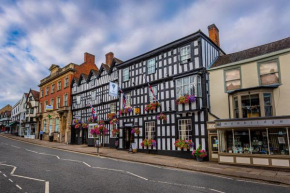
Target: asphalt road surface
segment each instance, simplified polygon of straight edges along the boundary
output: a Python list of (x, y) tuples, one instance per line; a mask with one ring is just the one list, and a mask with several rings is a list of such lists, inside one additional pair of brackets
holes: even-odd
[(34, 145), (1, 137), (0, 135), (0, 193), (12, 193), (16, 192), (27, 193), (78, 193), (82, 192), (87, 193), (93, 192), (102, 193), (110, 192), (127, 193), (135, 193), (139, 192), (150, 193), (156, 192), (160, 193), (164, 192), (168, 193), (173, 192), (181, 193), (186, 192), (200, 193), (198, 192), (221, 193), (290, 193), (290, 187), (279, 185), (268, 184), (265, 182), (260, 182), (243, 179), (239, 179), (195, 172), (162, 167), (119, 160), (63, 151)]

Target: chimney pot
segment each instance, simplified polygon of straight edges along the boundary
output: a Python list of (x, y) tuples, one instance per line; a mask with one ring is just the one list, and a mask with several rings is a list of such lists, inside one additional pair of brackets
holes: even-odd
[(209, 37), (219, 48), (220, 46), (219, 33), (219, 29), (217, 28), (215, 24), (211, 24), (213, 25), (209, 25), (208, 28)]
[(114, 57), (114, 53), (112, 52), (110, 52), (105, 55), (106, 59), (106, 63), (107, 65), (111, 65)]

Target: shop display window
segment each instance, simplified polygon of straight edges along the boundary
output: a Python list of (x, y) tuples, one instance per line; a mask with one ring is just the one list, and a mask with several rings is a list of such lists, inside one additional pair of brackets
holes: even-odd
[(250, 131), (251, 139), (251, 146), (250, 150), (252, 153), (253, 154), (269, 154), (268, 149), (267, 132), (267, 130), (266, 129), (262, 129), (260, 130), (252, 130)]
[(234, 134), (233, 143), (234, 141), (232, 152), (235, 153), (249, 153), (250, 146), (249, 139), (249, 134), (248, 130), (234, 130)]
[(270, 154), (273, 155), (289, 155), (289, 148), (287, 136), (287, 129), (285, 128), (271, 128), (267, 131), (269, 132), (269, 136)]

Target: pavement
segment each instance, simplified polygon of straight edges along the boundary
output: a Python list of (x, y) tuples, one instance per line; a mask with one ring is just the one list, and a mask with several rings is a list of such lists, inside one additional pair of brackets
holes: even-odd
[[(136, 153), (132, 154), (125, 151), (113, 149), (112, 148), (100, 147), (98, 155), (102, 157), (112, 158), (118, 160), (126, 160), (132, 162), (147, 164), (164, 167), (180, 169), (190, 171), (195, 171), (210, 174), (217, 175), (221, 175), (225, 177), (232, 177), (242, 179), (246, 179), (262, 181), (271, 183), (278, 184), (290, 185), (290, 172), (282, 169), (268, 168), (253, 168), (241, 166), (225, 165), (219, 164), (215, 162), (198, 162), (193, 159), (188, 159), (172, 157), (169, 156), (155, 155), (143, 153)], [(85, 145), (69, 145), (61, 143), (53, 142), (43, 141), (36, 139), (27, 139), (8, 134), (0, 134), (0, 138), (4, 137), (40, 146), (79, 153), (97, 156), (96, 148)]]

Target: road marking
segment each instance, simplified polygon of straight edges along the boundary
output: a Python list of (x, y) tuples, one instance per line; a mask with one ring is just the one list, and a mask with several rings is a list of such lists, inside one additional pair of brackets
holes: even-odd
[(13, 182), (10, 178), (9, 181), (13, 183)]
[(92, 167), (90, 165), (85, 162), (82, 163), (86, 165), (89, 167)]
[(45, 155), (54, 156), (58, 158), (59, 159), (60, 159), (59, 156), (50, 154), (43, 153), (39, 153), (37, 154)]
[(127, 171), (126, 173), (127, 173), (134, 176), (142, 179), (147, 181), (148, 179), (138, 175), (132, 173)]
[(207, 189), (205, 187), (197, 186), (188, 185), (184, 184), (173, 183), (161, 181), (157, 181), (151, 180), (149, 181), (160, 183), (172, 185), (178, 186), (182, 186), (195, 188), (202, 189)]
[(60, 159), (63, 160), (76, 162), (83, 162), (78, 160), (65, 159)]
[(38, 153), (38, 152), (26, 149), (24, 150), (31, 152), (39, 154)]
[(20, 148), (20, 147), (12, 145), (11, 146), (15, 148)]
[(3, 175), (4, 177), (8, 177), (4, 174)]
[(18, 185), (16, 183), (16, 187), (18, 187), (21, 191), (22, 188)]
[(49, 181), (46, 181), (45, 184), (45, 193), (49, 193)]
[(213, 174), (205, 173), (207, 175), (213, 176), (226, 179), (233, 180), (233, 178), (226, 177), (218, 175)]
[(209, 190), (221, 193), (226, 193), (224, 192), (213, 189), (209, 189)]

